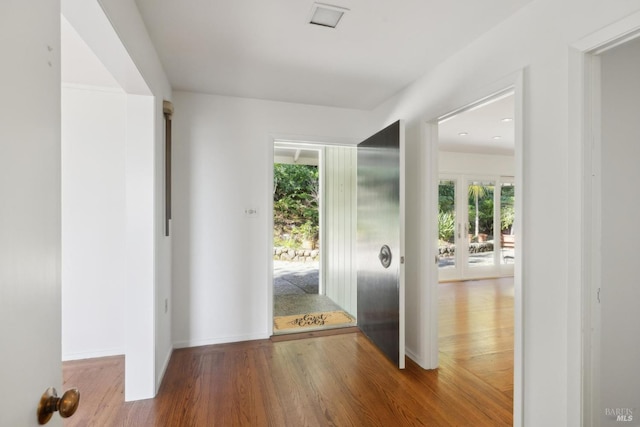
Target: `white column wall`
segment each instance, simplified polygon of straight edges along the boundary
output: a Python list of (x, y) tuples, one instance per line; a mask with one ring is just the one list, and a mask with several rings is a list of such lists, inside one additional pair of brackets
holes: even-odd
[(127, 95), (126, 106), (127, 123), (126, 158), (125, 174), (126, 178), (126, 263), (125, 338), (126, 353), (125, 364), (125, 400), (129, 401), (150, 398), (156, 394), (155, 376), (156, 368), (154, 324), (156, 315), (154, 258), (155, 260), (154, 235), (155, 230), (154, 215), (154, 169), (155, 163), (153, 134), (154, 130), (153, 97), (138, 95)]
[[(98, 0), (118, 36), (135, 66), (135, 72), (123, 73), (122, 78), (119, 82), (129, 94), (141, 94), (135, 88), (127, 89), (127, 81), (135, 82), (140, 75), (153, 97), (153, 104), (148, 106), (153, 114), (151, 133), (147, 135), (152, 141), (150, 155), (153, 160), (153, 168), (148, 170), (152, 175), (151, 188), (145, 191), (153, 191), (153, 206), (149, 220), (153, 223), (153, 233), (149, 236), (153, 253), (151, 274), (154, 285), (144, 295), (140, 295), (141, 303), (145, 305), (148, 299), (153, 300), (153, 317), (151, 329), (145, 332), (141, 339), (146, 339), (146, 333), (153, 334), (153, 362), (143, 362), (155, 365), (154, 370), (155, 393), (159, 387), (170, 358), (172, 350), (171, 323), (172, 292), (171, 283), (172, 236), (165, 236), (164, 189), (164, 129), (163, 100), (171, 101), (172, 93), (170, 85), (134, 0)], [(168, 307), (165, 311), (165, 300)]]
[[(141, 244), (140, 249), (149, 250), (150, 254), (136, 254), (150, 264), (144, 267), (147, 275), (142, 282), (133, 279), (141, 271), (132, 271), (126, 292), (127, 308), (133, 311), (125, 316), (137, 327), (127, 330), (128, 338), (127, 355), (130, 349), (135, 352), (127, 363), (127, 375), (134, 372), (139, 381), (150, 381), (149, 385), (142, 382), (134, 384), (127, 379), (127, 400), (153, 397), (159, 387), (172, 351), (171, 324), (171, 237), (164, 237), (164, 133), (163, 100), (171, 100), (171, 88), (134, 0), (62, 0), (62, 11), (65, 17), (85, 41), (129, 96), (148, 96), (151, 101), (134, 100), (129, 105), (142, 103), (149, 109), (151, 120), (142, 112), (138, 110), (144, 117), (140, 123), (131, 122), (135, 118), (129, 115), (127, 123), (138, 130), (131, 130), (139, 137), (148, 138), (147, 153), (152, 165), (143, 169), (151, 175), (144, 177), (148, 186), (141, 187), (140, 201), (150, 195), (150, 208), (143, 208), (148, 215), (143, 220), (153, 231), (143, 236), (148, 240)], [(150, 128), (142, 130), (138, 127), (142, 122)], [(145, 375), (148, 368), (154, 372), (152, 376)], [(149, 301), (153, 307), (147, 309)], [(169, 307), (165, 311), (165, 301)]]

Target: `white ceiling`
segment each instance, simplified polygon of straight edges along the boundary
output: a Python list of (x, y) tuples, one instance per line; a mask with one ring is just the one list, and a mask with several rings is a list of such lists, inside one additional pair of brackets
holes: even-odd
[(274, 145), (274, 163), (294, 164), (313, 165), (319, 165), (320, 151), (317, 145), (315, 148), (306, 144), (293, 144), (276, 142)]
[[(440, 151), (481, 154), (514, 155), (515, 124), (514, 120), (514, 96), (512, 92), (504, 95), (494, 98), (447, 118), (438, 124), (438, 139)], [(280, 163), (318, 165), (319, 161), (319, 152), (317, 148), (303, 144), (276, 143), (274, 147), (274, 163)]]
[[(264, 57), (268, 51), (274, 52), (283, 50), (274, 45), (267, 48), (264, 55), (256, 55), (253, 48), (243, 49), (235, 55), (229, 48), (221, 49), (220, 43), (212, 42), (210, 49), (220, 51), (219, 56), (229, 58), (234, 67), (242, 68), (244, 61), (256, 61), (256, 67), (246, 66), (247, 70), (235, 76), (219, 73), (215, 65), (191, 75), (187, 72), (183, 75), (181, 69), (190, 65), (177, 66), (183, 60), (166, 60), (174, 54), (159, 41), (167, 35), (155, 35), (155, 45), (160, 52), (164, 52), (163, 61), (168, 72), (178, 74), (172, 78), (172, 87), (195, 91), (314, 104), (337, 105), (352, 108), (369, 108), (377, 102), (371, 99), (383, 99), (399, 90), (413, 79), (408, 71), (398, 72), (383, 85), (368, 86), (363, 79), (354, 79), (358, 84), (347, 84), (345, 68), (358, 68), (351, 60), (342, 66), (334, 65), (331, 85), (318, 71), (297, 79), (290, 76), (290, 69), (268, 76), (247, 88), (238, 88), (245, 75), (261, 74), (256, 70), (267, 68)], [(514, 123), (501, 121), (507, 117), (513, 117), (514, 111), (513, 96), (511, 95), (463, 112), (439, 124), (440, 150), (445, 151), (513, 155), (514, 139)], [(70, 24), (62, 16), (61, 23), (62, 61), (62, 82), (102, 87), (123, 90)], [(335, 49), (347, 56), (347, 51), (357, 47), (358, 55), (372, 62), (376, 53), (371, 49), (367, 52), (359, 52), (363, 45), (352, 40), (350, 49), (337, 41), (350, 32), (345, 29), (334, 30), (305, 23), (311, 11), (311, 0), (291, 2), (308, 4), (308, 13), (291, 26), (302, 37), (308, 39), (317, 46), (328, 46), (331, 39), (336, 43)], [(304, 54), (286, 59), (283, 53), (275, 55), (285, 63), (297, 63), (296, 69), (308, 67), (305, 62), (318, 63), (320, 59)], [(240, 45), (260, 38), (255, 33), (245, 34), (238, 30), (235, 34), (228, 24), (224, 29), (208, 30), (211, 35), (219, 32), (244, 40)], [(239, 3), (255, 3), (255, 0), (243, 0), (226, 6), (209, 4), (205, 10), (227, 11), (233, 15), (240, 14), (234, 4)], [(174, 4), (165, 0), (155, 0), (161, 10), (181, 11), (178, 21), (186, 20), (189, 14), (186, 7), (173, 10)], [(371, 9), (357, 0), (342, 3), (348, 3), (352, 9), (340, 25), (356, 20), (351, 15), (364, 8)], [(202, 50), (207, 43), (195, 36), (208, 31), (185, 31), (182, 39), (191, 40)], [(396, 11), (385, 18), (383, 14), (368, 10), (367, 16), (376, 16), (376, 22), (386, 22), (385, 27), (395, 27), (387, 23), (401, 12)], [(317, 152), (303, 150), (299, 155), (299, 162), (312, 164), (317, 161)], [(280, 93), (268, 84), (262, 85), (268, 80), (290, 83), (287, 91)], [(398, 71), (398, 67), (382, 61), (378, 72), (381, 76), (388, 69)], [(421, 8), (421, 3), (403, 1), (400, 9), (406, 12), (413, 6)], [(147, 11), (146, 22), (160, 22), (163, 14), (151, 13), (151, 20)], [(202, 0), (190, 0), (181, 4), (191, 4), (191, 14), (197, 5), (203, 5)], [(301, 79), (318, 80), (302, 88), (298, 87)], [(296, 151), (282, 149), (281, 156), (294, 156)], [(219, 84), (217, 76), (223, 74), (222, 81), (230, 82), (228, 87)], [(205, 82), (197, 83), (204, 73), (212, 76)], [(286, 0), (272, 0), (272, 4), (282, 7)], [(407, 53), (393, 52), (394, 57), (401, 58)], [(194, 49), (187, 54), (181, 53), (177, 56), (193, 56)], [(341, 93), (338, 89), (346, 86), (348, 94)], [(369, 97), (355, 96), (359, 92), (365, 92)], [(147, 0), (136, 0), (141, 4), (149, 5)], [(397, 39), (400, 31), (391, 31)], [(326, 57), (338, 55), (338, 53), (326, 53)], [(452, 3), (461, 4), (466, 0), (456, 0)], [(198, 14), (190, 19), (199, 21)], [(253, 13), (249, 13), (253, 20), (257, 19)], [(286, 46), (300, 44), (287, 42)], [(368, 0), (375, 4), (380, 0)], [(282, 31), (283, 35), (288, 35), (289, 31)]]
[(514, 127), (514, 94), (508, 94), (460, 113), (441, 122), (438, 127), (439, 150), (444, 151), (489, 154), (514, 155), (514, 140), (515, 136)]
[(369, 110), (401, 90), (449, 56), (517, 11), (532, 0), (330, 0), (331, 4), (349, 9), (336, 29), (308, 24), (313, 4), (313, 0), (135, 0), (138, 6), (173, 88), (178, 90)]

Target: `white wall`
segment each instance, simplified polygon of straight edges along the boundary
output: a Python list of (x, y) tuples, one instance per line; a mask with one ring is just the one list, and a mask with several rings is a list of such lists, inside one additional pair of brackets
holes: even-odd
[[(524, 105), (523, 200), (522, 251), (527, 255), (522, 259), (523, 283), (524, 372), (516, 380), (516, 389), (523, 380), (523, 401), (516, 400), (514, 404), (517, 412), (524, 406), (523, 418), (514, 421), (529, 426), (554, 425), (571, 426), (580, 424), (581, 362), (580, 331), (581, 299), (570, 295), (580, 295), (580, 282), (576, 280), (574, 267), (565, 262), (550, 262), (547, 236), (554, 235), (556, 259), (576, 259), (571, 254), (580, 252), (579, 242), (568, 233), (579, 219), (569, 214), (581, 208), (570, 204), (580, 200), (572, 193), (580, 190), (573, 185), (580, 178), (573, 159), (580, 158), (579, 147), (569, 144), (569, 54), (571, 44), (604, 26), (637, 10), (638, 2), (613, 2), (601, 0), (569, 0), (563, 1), (537, 0), (463, 49), (375, 111), (383, 125), (402, 117), (407, 120), (407, 150), (409, 160), (421, 156), (422, 160), (409, 162), (409, 175), (418, 176), (421, 167), (429, 162), (421, 146), (422, 136), (419, 130), (423, 123), (491, 94), (514, 82), (513, 74), (524, 68)], [(409, 198), (408, 216), (413, 222), (424, 217), (429, 205), (424, 203), (424, 197)], [(417, 323), (407, 325), (407, 345), (420, 349), (422, 319)], [(407, 285), (425, 283), (424, 270), (407, 262)]]
[(155, 383), (156, 363), (156, 353), (154, 329), (156, 318), (160, 313), (156, 311), (154, 297), (156, 285), (154, 264), (156, 243), (154, 237), (155, 226), (154, 221), (154, 141), (153, 134), (154, 130), (153, 97), (138, 95), (127, 95), (126, 103), (127, 115), (127, 140), (125, 145), (126, 207), (126, 259), (125, 338), (126, 347), (125, 368), (125, 401), (154, 397), (157, 387)]
[[(137, 153), (140, 168), (149, 175), (142, 177), (145, 185), (137, 187), (141, 192), (139, 198), (134, 198), (138, 203), (144, 200), (149, 204), (141, 207), (150, 216), (142, 218), (131, 210), (128, 220), (137, 230), (148, 226), (150, 231), (144, 233), (145, 242), (137, 240), (129, 242), (140, 249), (148, 249), (151, 254), (136, 254), (138, 261), (145, 261), (145, 265), (128, 263), (126, 304), (132, 308), (125, 313), (127, 323), (137, 327), (127, 329), (126, 342), (127, 352), (136, 352), (127, 361), (127, 373), (136, 373), (137, 383), (128, 382), (133, 378), (126, 377), (126, 400), (153, 397), (159, 386), (170, 357), (172, 349), (170, 309), (165, 310), (165, 299), (171, 307), (171, 237), (164, 237), (164, 133), (163, 100), (171, 100), (171, 88), (137, 8), (133, 0), (62, 0), (62, 10), (63, 14), (130, 97), (127, 101), (127, 123), (134, 125), (128, 132), (128, 143), (140, 144), (136, 148), (146, 150), (146, 154)], [(147, 96), (151, 102), (132, 97)], [(149, 129), (140, 129), (141, 123)], [(145, 273), (144, 277), (139, 276), (142, 269)], [(143, 109), (149, 109), (149, 116)]]
[[(370, 133), (367, 112), (179, 92), (174, 92), (174, 143), (174, 202), (173, 229), (174, 233), (173, 262), (173, 336), (177, 346), (191, 346), (269, 337), (271, 330), (269, 299), (272, 286), (270, 282), (270, 258), (271, 212), (267, 209), (272, 193), (273, 138), (324, 141), (349, 140), (360, 141)], [(257, 208), (257, 217), (245, 217), (246, 208)]]
[(445, 152), (440, 151), (438, 157), (439, 173), (450, 174), (464, 174), (487, 175), (514, 176), (515, 172), (515, 161), (513, 156), (495, 155), (485, 155), (470, 153)]
[(124, 354), (125, 260), (125, 177), (126, 95), (121, 91), (84, 87), (63, 86), (62, 93), (62, 359), (68, 360)]
[(321, 241), (322, 253), (323, 278), (326, 290), (325, 294), (350, 314), (357, 317), (357, 273), (355, 252), (357, 225), (357, 199), (356, 195), (357, 181), (357, 151), (354, 147), (327, 146), (324, 151), (323, 188), (323, 240)]
[[(60, 355), (60, 83), (60, 39), (59, 2), (53, 1), (40, 3), (11, 1), (2, 3), (2, 15), (0, 29), (0, 50), (3, 56), (0, 71), (0, 88), (2, 95), (0, 106), (0, 336), (2, 340), (0, 375), (4, 386), (0, 388), (0, 426), (37, 426), (35, 412), (39, 396), (50, 386), (60, 387), (62, 383)], [(58, 416), (50, 425), (62, 426)]]
[[(155, 386), (157, 391), (171, 354), (172, 348), (171, 325), (171, 236), (165, 237), (164, 206), (164, 127), (163, 100), (171, 100), (172, 94), (169, 82), (134, 1), (130, 0), (98, 0), (139, 72), (154, 97), (153, 131), (152, 136), (153, 177), (150, 183), (154, 189), (152, 210), (155, 214), (153, 221), (152, 243), (155, 253), (152, 262), (152, 276), (153, 286), (141, 297), (145, 301), (151, 301), (153, 305), (151, 327), (154, 332), (153, 341), (155, 357)], [(165, 301), (169, 307), (165, 311)]]
[[(640, 342), (638, 338), (640, 288), (637, 284), (638, 278), (637, 260), (639, 199), (636, 195), (637, 184), (640, 180), (640, 169), (637, 162), (640, 157), (640, 128), (638, 99), (640, 99), (640, 41), (636, 40), (602, 54), (602, 79), (601, 94), (602, 98), (601, 139), (601, 225), (602, 235), (600, 267), (602, 276), (596, 279), (600, 282), (601, 314), (601, 329), (600, 352), (600, 373), (599, 404), (594, 413), (594, 418), (606, 426), (619, 425), (614, 408), (628, 408), (635, 423), (640, 415), (640, 384), (637, 373), (640, 356)], [(605, 413), (606, 408), (610, 409), (612, 414)]]

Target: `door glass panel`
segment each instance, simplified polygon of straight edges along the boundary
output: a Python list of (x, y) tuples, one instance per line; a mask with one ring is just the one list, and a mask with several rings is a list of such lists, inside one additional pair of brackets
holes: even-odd
[(452, 180), (440, 180), (439, 187), (439, 195), (438, 230), (439, 234), (438, 261), (438, 265), (440, 269), (450, 269), (455, 268), (456, 264), (455, 251), (456, 246), (455, 241), (457, 224), (456, 215), (456, 196), (455, 191), (456, 183)]
[(515, 215), (514, 208), (515, 188), (512, 183), (501, 183), (500, 208), (500, 223), (501, 229), (500, 238), (500, 264), (509, 264), (514, 262), (515, 248), (515, 236), (513, 229)]
[(468, 238), (469, 246), (468, 267), (475, 267), (495, 265), (494, 256), (494, 196), (495, 182), (489, 181), (474, 181), (468, 183)]

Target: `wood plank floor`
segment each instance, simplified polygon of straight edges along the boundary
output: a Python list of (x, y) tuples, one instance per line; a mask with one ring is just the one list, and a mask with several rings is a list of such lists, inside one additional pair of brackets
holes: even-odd
[(481, 379), (502, 392), (511, 399), (513, 395), (513, 346), (514, 339), (513, 278), (462, 282), (442, 283), (439, 288), (439, 347), (441, 356), (445, 355), (455, 361), (456, 365), (473, 373)]
[(64, 388), (78, 386), (81, 392), (81, 404), (76, 414), (63, 423), (68, 426), (310, 426), (512, 426), (513, 318), (513, 287), (510, 278), (475, 282), (441, 284), (440, 297), (440, 369), (426, 372), (408, 359), (405, 371), (398, 371), (361, 333), (354, 333), (278, 342), (266, 340), (175, 350), (158, 395), (155, 399), (124, 403), (123, 383), (124, 357), (114, 357), (64, 363)]

